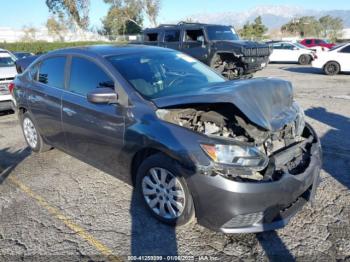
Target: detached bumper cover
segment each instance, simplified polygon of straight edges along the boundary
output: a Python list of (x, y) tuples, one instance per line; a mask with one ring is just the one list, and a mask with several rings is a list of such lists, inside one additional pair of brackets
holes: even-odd
[(271, 182), (260, 182), (252, 183), (236, 182), (225, 178), (218, 175), (213, 177), (202, 175), (195, 175), (187, 179), (194, 197), (197, 218), (199, 223), (209, 228), (227, 233), (239, 233), (258, 232), (272, 230), (284, 227), (289, 221), (302, 207), (307, 201), (313, 200), (319, 180), (319, 176), (322, 160), (320, 142), (312, 144), (310, 164), (303, 173), (297, 175), (285, 174), (277, 181)]

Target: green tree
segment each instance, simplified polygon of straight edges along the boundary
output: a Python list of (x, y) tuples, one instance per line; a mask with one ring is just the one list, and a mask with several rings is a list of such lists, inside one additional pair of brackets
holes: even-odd
[(263, 36), (267, 31), (268, 30), (266, 26), (262, 23), (262, 19), (261, 16), (258, 16), (254, 21), (253, 23), (247, 22), (239, 32), (240, 36), (245, 39), (255, 40), (259, 40), (263, 38)]
[(343, 22), (341, 18), (335, 18), (331, 16), (327, 15), (320, 18), (319, 21), (321, 27), (321, 31), (322, 37), (329, 38), (333, 41), (336, 41), (337, 38), (341, 37), (343, 28)]
[(103, 33), (107, 35), (112, 39), (115, 39), (116, 36), (122, 34), (136, 34), (141, 32), (142, 24), (142, 15), (141, 17), (142, 7), (139, 1), (134, 0), (130, 0), (118, 1), (120, 0), (113, 1), (109, 0), (105, 0), (106, 4), (112, 2), (112, 6), (110, 7), (106, 17), (104, 17), (102, 21), (103, 25)]
[(254, 34), (254, 38), (261, 39), (263, 36), (268, 30), (268, 28), (264, 25), (263, 25), (261, 16), (258, 16), (254, 21), (254, 23), (252, 25), (253, 32)]
[(144, 18), (146, 15), (152, 26), (156, 26), (160, 8), (161, 0), (104, 0), (104, 2), (111, 5), (107, 14), (102, 20), (103, 28), (100, 32), (104, 34), (109, 35), (112, 40), (116, 35), (121, 34), (136, 34), (141, 32)]
[(343, 22), (340, 18), (336, 18), (329, 16), (324, 16), (317, 20), (315, 17), (309, 16), (305, 16), (297, 19), (293, 19), (286, 24), (281, 27), (281, 31), (285, 33), (290, 33), (290, 34), (302, 37), (320, 37), (329, 38), (335, 41), (337, 37), (339, 37), (342, 31), (343, 27)]
[(64, 16), (72, 22), (71, 27), (75, 26), (81, 29), (87, 30), (89, 23), (89, 14), (90, 0), (46, 0), (46, 5), (48, 6), (49, 10), (52, 14), (60, 16)]

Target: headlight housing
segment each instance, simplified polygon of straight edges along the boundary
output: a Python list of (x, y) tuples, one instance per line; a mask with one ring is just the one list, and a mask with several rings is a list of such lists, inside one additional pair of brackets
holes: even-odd
[(265, 168), (268, 162), (267, 156), (263, 153), (256, 147), (252, 147), (236, 145), (223, 145), (217, 144), (213, 145), (205, 144), (201, 144), (201, 146), (204, 151), (213, 161), (217, 163), (239, 167), (247, 167), (252, 168), (256, 170), (261, 170)]
[(305, 126), (305, 115), (303, 110), (300, 105), (296, 102), (294, 100), (293, 106), (297, 114), (295, 121), (295, 128), (296, 134), (297, 136), (301, 136), (304, 130)]

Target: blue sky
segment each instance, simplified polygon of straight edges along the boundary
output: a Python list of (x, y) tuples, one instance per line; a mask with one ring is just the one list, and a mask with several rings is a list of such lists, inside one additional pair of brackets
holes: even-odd
[[(232, 0), (162, 0), (162, 7), (160, 15), (160, 22), (164, 22), (175, 21), (188, 16), (192, 14), (213, 12), (236, 11), (244, 11), (259, 5), (290, 5), (302, 7), (308, 9), (313, 9), (328, 10), (332, 9), (345, 10), (350, 10), (350, 0), (321, 0), (317, 1), (297, 0), (270, 0), (260, 1), (254, 0), (246, 1), (242, 0), (238, 1)], [(0, 27), (8, 27), (21, 28), (26, 25), (37, 26), (35, 27), (43, 26), (49, 14), (47, 7), (44, 0), (0, 0)], [(90, 13), (91, 25), (101, 26), (100, 19), (107, 13), (108, 5), (104, 4), (103, 0), (90, 0), (91, 4)]]

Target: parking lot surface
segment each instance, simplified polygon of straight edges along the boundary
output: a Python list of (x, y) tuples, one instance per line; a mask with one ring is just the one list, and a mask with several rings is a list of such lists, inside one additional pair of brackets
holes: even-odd
[(128, 256), (151, 255), (181, 255), (183, 260), (192, 260), (192, 256), (213, 256), (221, 261), (227, 261), (238, 259), (280, 260), (289, 261), (295, 259), (311, 261), (320, 261), (350, 260), (350, 75), (325, 76), (320, 72), (307, 66), (272, 64), (255, 76), (279, 77), (292, 81), (295, 89), (295, 97), (304, 108), (307, 119), (315, 128), (321, 139), (324, 152), (324, 164), (321, 173), (322, 179), (316, 197), (315, 206), (306, 205), (283, 230), (254, 234), (243, 234), (227, 235), (209, 230), (194, 223), (175, 229), (159, 223), (145, 211), (133, 193), (133, 188), (111, 175), (98, 170), (56, 149), (43, 154), (36, 154), (27, 149), (16, 116), (12, 114), (5, 114), (0, 117), (0, 261), (82, 261), (127, 260)]

